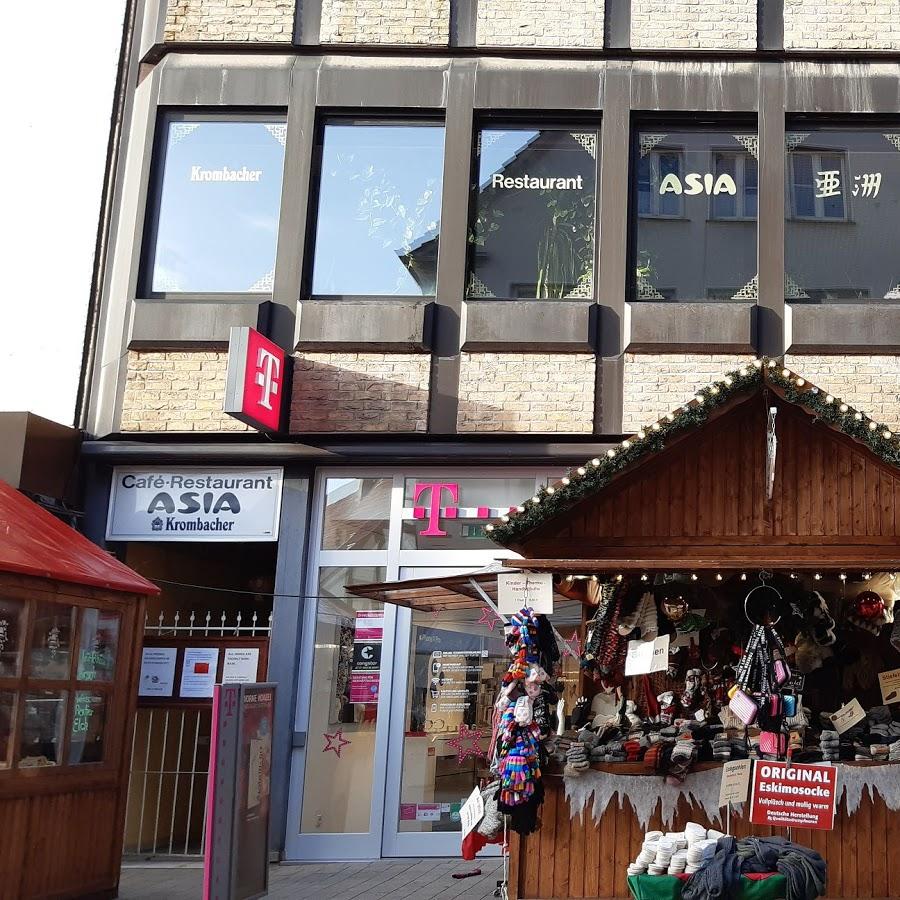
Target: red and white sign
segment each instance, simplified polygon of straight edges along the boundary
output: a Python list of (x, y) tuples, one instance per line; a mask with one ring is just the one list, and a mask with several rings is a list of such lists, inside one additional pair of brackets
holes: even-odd
[[(448, 537), (448, 532), (441, 527), (441, 519), (465, 519), (484, 520), (495, 518), (515, 510), (516, 506), (504, 507), (492, 507), (480, 505), (475, 507), (464, 507), (459, 505), (460, 492), (458, 483), (450, 482), (417, 482), (414, 487), (412, 518), (426, 521), (426, 528), (418, 532), (419, 536), (436, 537)], [(445, 500), (450, 500), (452, 505), (445, 505)]]
[(783, 763), (758, 761), (754, 768), (751, 796), (751, 823), (776, 827), (790, 827), (833, 830), (837, 793), (837, 769), (830, 765), (787, 764)]
[(247, 327), (231, 327), (230, 332), (228, 362), (224, 411), (248, 425), (262, 431), (280, 432), (285, 389), (286, 357), (284, 350), (254, 329)]

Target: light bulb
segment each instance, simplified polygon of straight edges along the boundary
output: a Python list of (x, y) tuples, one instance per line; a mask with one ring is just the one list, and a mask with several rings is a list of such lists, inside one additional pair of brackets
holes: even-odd
[(569, 478), (564, 476), (561, 480), (561, 482), (564, 486), (568, 486), (571, 483)]
[(623, 578), (623, 575), (621, 574), (617, 574), (615, 580), (618, 582), (622, 582)]
[(555, 493), (555, 489), (553, 486), (549, 486), (545, 489), (548, 495), (552, 495)]
[(861, 421), (863, 417), (861, 412), (856, 412), (854, 415), (855, 420), (860, 421)]
[(709, 388), (710, 393), (713, 395), (718, 395), (719, 393), (719, 388), (714, 385)]
[(648, 579), (648, 577), (646, 573), (645, 573), (640, 576), (642, 582), (646, 582)]
[(665, 418), (670, 423), (674, 421), (674, 416), (672, 413), (668, 413)]
[(769, 360), (768, 364), (768, 368), (772, 369), (776, 367), (776, 361), (774, 360)]
[(511, 520), (510, 519), (509, 515), (504, 515), (500, 518), (502, 522), (507, 523)]
[(490, 532), (494, 530), (494, 526), (492, 524), (488, 524), (486, 527), (486, 531), (489, 532)]
[(783, 369), (781, 374), (783, 378), (788, 378), (790, 374), (789, 370), (785, 369)]
[(892, 433), (890, 430), (886, 429), (882, 434), (883, 437), (887, 440), (888, 440), (892, 437)]
[(847, 412), (849, 408), (847, 404), (842, 403), (839, 407), (840, 412), (845, 413)]
[(644, 430), (640, 430), (637, 434), (638, 439), (639, 439), (643, 440), (646, 436), (646, 432)]
[(833, 403), (835, 398), (832, 395), (828, 394), (830, 395), (826, 395), (825, 401), (829, 404)]
[(607, 452), (607, 457), (612, 458), (616, 455), (616, 451), (613, 449), (609, 449)]
[(847, 575), (843, 572), (839, 574), (839, 579), (843, 582), (847, 580)]
[(869, 424), (869, 428), (872, 432), (876, 430), (878, 426), (877, 425), (874, 421), (870, 421)]
[(748, 371), (746, 368), (742, 367), (741, 369), (740, 367), (738, 374), (742, 377), (746, 377), (747, 373), (748, 375)]
[(698, 395), (694, 397), (694, 399), (699, 405), (703, 405), (705, 401), (704, 402), (704, 398), (700, 395)]
[(723, 381), (726, 386), (730, 386), (733, 384), (733, 380), (730, 376), (726, 376), (723, 380)]
[(746, 573), (741, 573), (740, 579), (741, 581), (745, 581), (747, 580), (747, 576)]
[(592, 466), (597, 467), (601, 464), (599, 458), (593, 458), (591, 461)]
[(651, 425), (653, 431), (659, 431), (661, 426), (660, 426), (658, 422), (657, 423), (653, 423), (652, 427)]
[(631, 446), (631, 442), (627, 439), (622, 441), (622, 445), (623, 449), (629, 449)]
[(691, 576), (690, 575), (692, 581), (697, 581), (698, 579), (698, 577), (696, 573), (692, 573)]
[(814, 580), (818, 581), (822, 579), (822, 575), (819, 573), (815, 573), (814, 576)]
[(582, 476), (586, 474), (586, 469), (583, 467), (579, 467), (576, 471), (579, 476)]
[(762, 360), (757, 358), (753, 360), (753, 366), (758, 369), (761, 368), (762, 364)]
[(516, 512), (521, 513), (525, 511), (525, 507), (520, 505), (516, 507)]
[(806, 383), (804, 379), (798, 377), (796, 380), (796, 385), (799, 387), (803, 387)]
[(723, 579), (723, 577), (721, 573), (717, 573), (715, 577), (717, 581), (722, 581)]
[(540, 497), (536, 495), (532, 497), (532, 503), (535, 504), (539, 504), (540, 502)]

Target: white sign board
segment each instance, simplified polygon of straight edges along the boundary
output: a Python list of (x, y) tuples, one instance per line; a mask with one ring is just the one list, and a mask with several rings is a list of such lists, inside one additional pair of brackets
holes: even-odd
[(670, 635), (662, 635), (651, 641), (628, 641), (625, 669), (625, 676), (645, 674), (667, 670), (670, 639)]
[(259, 647), (250, 648), (225, 648), (223, 662), (222, 684), (237, 683), (252, 683), (257, 681), (257, 675), (259, 655)]
[(139, 696), (152, 697), (171, 697), (174, 689), (174, 679), (177, 655), (177, 648), (143, 647), (139, 685)]
[(725, 762), (720, 785), (719, 808), (728, 804), (740, 804), (745, 802), (748, 796), (752, 766), (752, 761), (748, 759)]
[(524, 573), (502, 573), (498, 575), (498, 607), (501, 615), (513, 615), (525, 607), (531, 608), (536, 614), (553, 614), (553, 592), (552, 573)]
[(879, 673), (878, 678), (882, 696), (883, 703), (888, 704), (900, 703), (900, 668)]
[(855, 698), (831, 715), (831, 719), (835, 729), (840, 735), (849, 729), (866, 718), (866, 714), (857, 698)]
[(183, 698), (209, 698), (213, 696), (216, 679), (219, 648), (185, 648), (179, 695)]
[(480, 822), (484, 814), (484, 803), (480, 789), (476, 787), (467, 799), (460, 809), (460, 817), (462, 832), (463, 841), (467, 836)]
[(106, 533), (107, 540), (185, 542), (274, 541), (278, 539), (283, 473), (282, 468), (195, 468), (148, 469), (137, 467), (116, 467), (113, 477)]

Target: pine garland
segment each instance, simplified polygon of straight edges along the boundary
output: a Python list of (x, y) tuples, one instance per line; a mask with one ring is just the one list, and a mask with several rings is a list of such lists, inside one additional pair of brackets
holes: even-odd
[(657, 422), (625, 440), (617, 447), (573, 470), (557, 484), (543, 487), (502, 521), (487, 526), (488, 537), (502, 546), (513, 544), (550, 519), (568, 510), (580, 500), (601, 490), (620, 473), (648, 455), (664, 450), (668, 441), (707, 422), (715, 410), (766, 381), (779, 389), (786, 400), (807, 410), (818, 418), (864, 444), (882, 461), (900, 468), (900, 442), (897, 435), (852, 407), (784, 368), (781, 360), (762, 358), (729, 373), (698, 391), (694, 399)]

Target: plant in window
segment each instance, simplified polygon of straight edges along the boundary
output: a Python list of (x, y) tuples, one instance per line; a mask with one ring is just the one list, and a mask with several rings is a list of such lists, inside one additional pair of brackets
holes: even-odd
[(574, 197), (563, 203), (563, 196), (559, 190), (542, 190), (541, 195), (546, 198), (547, 222), (543, 235), (538, 245), (536, 283), (536, 297), (540, 299), (561, 298), (572, 292), (576, 285), (582, 285), (592, 277), (592, 238), (593, 232), (592, 201), (590, 197)]

